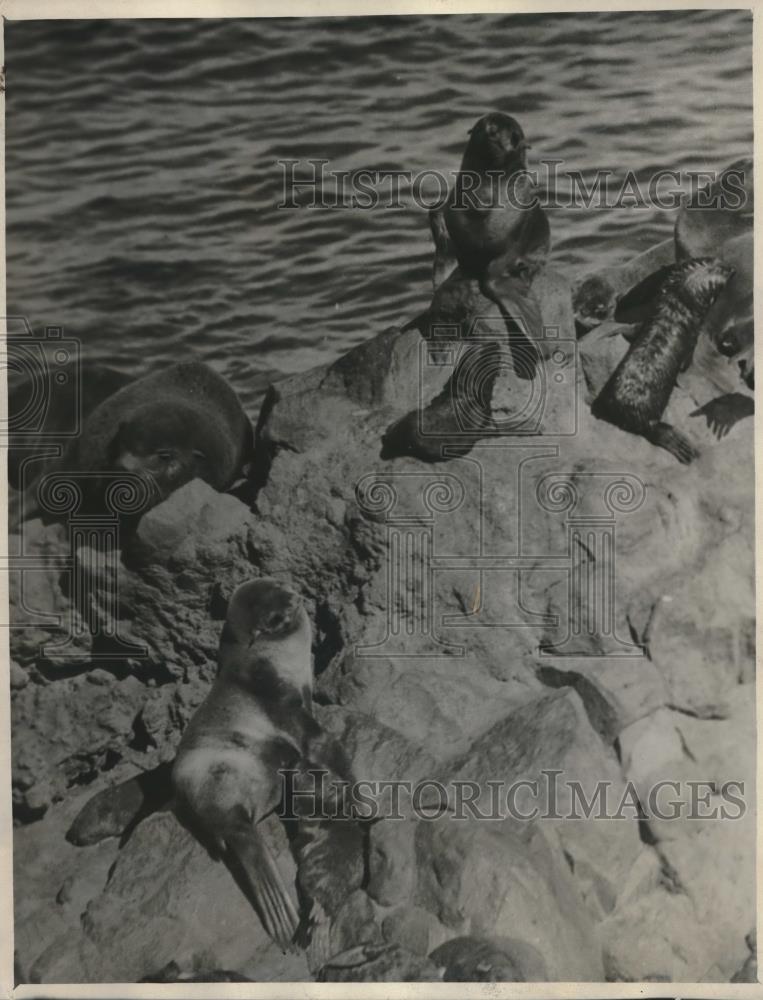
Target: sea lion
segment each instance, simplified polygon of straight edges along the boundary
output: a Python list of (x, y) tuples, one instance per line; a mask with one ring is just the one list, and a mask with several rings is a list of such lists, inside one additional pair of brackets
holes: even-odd
[(550, 245), (550, 229), (546, 215), (535, 199), (533, 184), (526, 170), (526, 150), (528, 146), (522, 128), (512, 116), (492, 112), (479, 119), (472, 129), (454, 185), (444, 205), (430, 211), (430, 225), (435, 243), (435, 282), (447, 272), (443, 260), (451, 251), (463, 275), (478, 282), (481, 293), (498, 307), (517, 346), (515, 365), (517, 373), (532, 379), (537, 361), (534, 345), (524, 332), (526, 328), (532, 337), (539, 337), (541, 330), (540, 309), (529, 285), (533, 269), (547, 255)]
[(678, 260), (693, 257), (718, 256), (720, 246), (729, 242), (739, 236), (752, 231), (754, 214), (753, 162), (751, 158), (741, 158), (723, 169), (715, 180), (696, 193), (679, 211), (675, 229), (676, 255)]
[(573, 308), (578, 336), (582, 336), (590, 330), (614, 316), (616, 306), (620, 298), (644, 279), (658, 270), (675, 262), (675, 239), (671, 238), (643, 252), (625, 263), (609, 266), (586, 278), (575, 290), (573, 297)]
[[(738, 296), (737, 287), (743, 284), (752, 288), (752, 239), (754, 204), (752, 159), (742, 158), (723, 169), (714, 182), (697, 192), (678, 211), (672, 238), (653, 247), (626, 263), (606, 268), (582, 282), (574, 294), (575, 318), (581, 335), (611, 317), (626, 324), (644, 321), (653, 309), (663, 280), (673, 262), (691, 258), (714, 257), (733, 267), (737, 273), (715, 306), (719, 313)], [(740, 259), (740, 245), (749, 240), (749, 280)]]
[(543, 981), (547, 979), (547, 970), (543, 957), (533, 946), (519, 939), (498, 937), (490, 938), (471, 936), (462, 936), (446, 941), (431, 952), (428, 958), (444, 970), (442, 976), (443, 982), (510, 982)]
[[(150, 483), (151, 498), (148, 509), (194, 478), (201, 478), (219, 491), (227, 490), (242, 473), (243, 466), (251, 456), (253, 437), (251, 425), (234, 391), (225, 379), (202, 362), (179, 363), (128, 384), (101, 402), (84, 421), (82, 432), (66, 449), (62, 457), (53, 464), (52, 472), (92, 473), (92, 481), (85, 500), (86, 507), (96, 510), (103, 505), (103, 484), (100, 478), (122, 471), (139, 474)], [(25, 518), (40, 510), (33, 496), (25, 511)]]
[[(723, 393), (698, 407), (691, 415), (705, 417), (709, 427), (718, 438), (725, 436), (738, 421), (755, 413), (754, 398), (736, 390), (740, 380), (749, 391), (755, 388), (753, 229), (752, 164), (750, 160), (741, 160), (725, 169), (716, 182), (681, 209), (675, 226), (675, 252), (677, 260), (690, 260), (710, 255), (734, 271), (702, 320), (697, 365), (703, 378)], [(619, 299), (614, 312), (615, 320), (625, 323), (645, 322), (654, 311), (660, 290), (670, 271), (670, 266), (664, 266), (645, 277)], [(727, 177), (744, 178), (744, 184), (734, 203), (724, 193)], [(733, 365), (732, 370), (719, 362), (724, 357)], [(706, 207), (708, 202), (718, 202), (712, 207)]]
[(624, 357), (591, 406), (592, 414), (625, 430), (644, 437), (652, 443), (669, 451), (681, 462), (687, 464), (697, 455), (687, 440), (661, 418), (670, 398), (679, 372), (686, 370), (691, 362), (703, 317), (731, 275), (731, 269), (714, 259), (689, 260), (672, 266), (662, 284), (653, 315), (643, 324)]
[[(97, 405), (132, 381), (132, 377), (110, 366), (72, 362), (56, 369), (55, 385), (51, 380), (41, 421), (32, 434), (25, 428), (24, 413), (33, 401), (37, 387), (29, 372), (23, 370), (13, 376), (9, 371), (8, 413), (9, 429), (8, 476), (10, 485), (15, 489), (29, 486), (49, 464), (41, 461), (27, 461), (37, 455), (42, 455), (53, 441), (66, 440), (65, 436), (78, 416), (85, 419)], [(22, 465), (28, 466), (29, 470), (22, 482)]]
[[(325, 734), (311, 714), (311, 626), (301, 601), (294, 591), (275, 580), (264, 578), (241, 584), (231, 598), (219, 648), (219, 671), (210, 691), (183, 734), (172, 773), (177, 816), (214, 856), (222, 859), (259, 916), (267, 933), (285, 950), (294, 948), (293, 939), (299, 925), (298, 913), (267, 844), (256, 827), (260, 820), (274, 811), (282, 801), (284, 789), (282, 770), (304, 775), (315, 769), (329, 773), (332, 781), (350, 782), (349, 768), (341, 748)], [(312, 807), (324, 809), (326, 799)]]

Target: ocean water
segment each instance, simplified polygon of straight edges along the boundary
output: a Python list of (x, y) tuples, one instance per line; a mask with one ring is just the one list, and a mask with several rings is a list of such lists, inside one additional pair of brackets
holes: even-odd
[[(431, 257), (427, 218), (404, 187), (399, 208), (283, 208), (283, 160), (325, 159), (333, 170), (455, 171), (473, 121), (491, 109), (517, 116), (532, 144), (530, 163), (553, 157), (590, 180), (598, 169), (646, 180), (656, 169), (715, 170), (752, 150), (751, 17), (748, 11), (694, 11), (514, 16), (485, 15), (216, 21), (5, 22), (8, 313), (26, 315), (36, 331), (53, 324), (81, 341), (84, 356), (139, 375), (185, 357), (206, 360), (229, 378), (254, 416), (268, 382), (332, 359), (392, 323), (411, 318), (429, 302)], [(671, 234), (674, 213), (651, 208), (551, 209), (552, 261), (573, 276), (628, 256)]]

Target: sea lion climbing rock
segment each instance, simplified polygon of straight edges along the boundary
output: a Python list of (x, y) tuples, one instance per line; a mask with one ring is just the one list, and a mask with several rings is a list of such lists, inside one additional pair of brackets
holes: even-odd
[(697, 454), (685, 438), (661, 419), (674, 388), (677, 376), (690, 365), (702, 319), (731, 274), (731, 269), (712, 259), (699, 259), (674, 265), (663, 282), (653, 316), (644, 323), (625, 356), (594, 401), (591, 411), (595, 417), (612, 423), (629, 432), (641, 435), (654, 444), (667, 450), (683, 463), (689, 463)]

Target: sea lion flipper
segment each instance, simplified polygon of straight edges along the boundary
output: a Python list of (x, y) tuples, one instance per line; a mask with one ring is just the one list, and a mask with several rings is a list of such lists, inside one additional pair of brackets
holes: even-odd
[(690, 416), (705, 416), (708, 427), (719, 440), (728, 434), (734, 425), (741, 419), (754, 414), (754, 398), (739, 393), (729, 393), (711, 400), (691, 413)]
[(524, 212), (517, 237), (516, 254), (521, 260), (531, 263), (540, 265), (546, 260), (551, 248), (551, 232), (547, 213), (537, 204)]
[(656, 422), (643, 436), (657, 447), (661, 447), (673, 454), (676, 459), (683, 464), (689, 464), (700, 454), (685, 437), (669, 424), (662, 422)]
[(154, 812), (169, 808), (172, 792), (170, 779), (171, 765), (164, 763), (149, 771), (142, 772), (116, 785), (111, 785), (92, 796), (77, 815), (66, 833), (66, 840), (76, 846), (91, 846), (111, 836), (126, 837), (142, 819)]
[(446, 226), (444, 207), (441, 205), (430, 210), (429, 215), (430, 228), (435, 248), (433, 267), (433, 289), (436, 290), (454, 270), (458, 263), (454, 247)]
[(296, 950), (293, 941), (299, 922), (298, 914), (268, 846), (256, 827), (247, 825), (225, 834), (226, 847), (223, 860), (244, 894), (259, 916), (264, 928), (273, 940), (285, 951)]
[(663, 266), (639, 282), (618, 299), (614, 313), (614, 319), (618, 322), (634, 324), (643, 322), (650, 318), (655, 309), (657, 297), (673, 266), (672, 264)]

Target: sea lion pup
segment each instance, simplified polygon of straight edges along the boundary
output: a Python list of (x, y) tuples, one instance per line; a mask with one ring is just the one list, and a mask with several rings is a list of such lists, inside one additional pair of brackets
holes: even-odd
[[(199, 477), (221, 492), (232, 486), (251, 457), (253, 435), (251, 425), (232, 387), (206, 364), (194, 361), (179, 363), (128, 384), (101, 402), (84, 421), (82, 431), (54, 464), (51, 472), (91, 473), (92, 478), (85, 499), (86, 508), (95, 512), (103, 509), (104, 485), (119, 471), (138, 474), (148, 482), (151, 497), (143, 512), (166, 498), (179, 487)], [(38, 498), (32, 495), (25, 517), (40, 511)]]
[(704, 258), (675, 264), (662, 284), (653, 315), (642, 326), (625, 355), (593, 403), (591, 411), (594, 416), (614, 424), (622, 429), (644, 437), (652, 443), (669, 451), (682, 463), (689, 464), (697, 454), (688, 441), (661, 418), (671, 396), (678, 373), (686, 370), (691, 362), (704, 315), (732, 273), (730, 268), (713, 259)]
[(528, 146), (522, 128), (512, 116), (491, 112), (480, 118), (471, 130), (458, 175), (444, 207), (431, 210), (430, 223), (436, 247), (435, 275), (444, 250), (443, 221), (451, 242), (461, 273), (478, 281), (481, 293), (498, 306), (516, 348), (515, 367), (521, 377), (532, 378), (539, 356), (535, 344), (525, 335), (524, 326), (532, 336), (539, 336), (541, 329), (540, 309), (530, 287), (530, 272), (547, 254), (550, 247), (550, 229), (547, 218), (535, 199), (533, 184), (526, 170), (526, 150)]
[(172, 774), (178, 817), (215, 857), (222, 859), (258, 914), (268, 935), (285, 950), (290, 949), (299, 923), (298, 913), (268, 846), (256, 824), (280, 805), (284, 788), (281, 769), (304, 774), (313, 768), (329, 772), (343, 781), (350, 777), (341, 749), (322, 730), (311, 714), (311, 626), (298, 594), (275, 580), (264, 578), (241, 584), (232, 596), (219, 648), (219, 670), (210, 692), (183, 733)]

